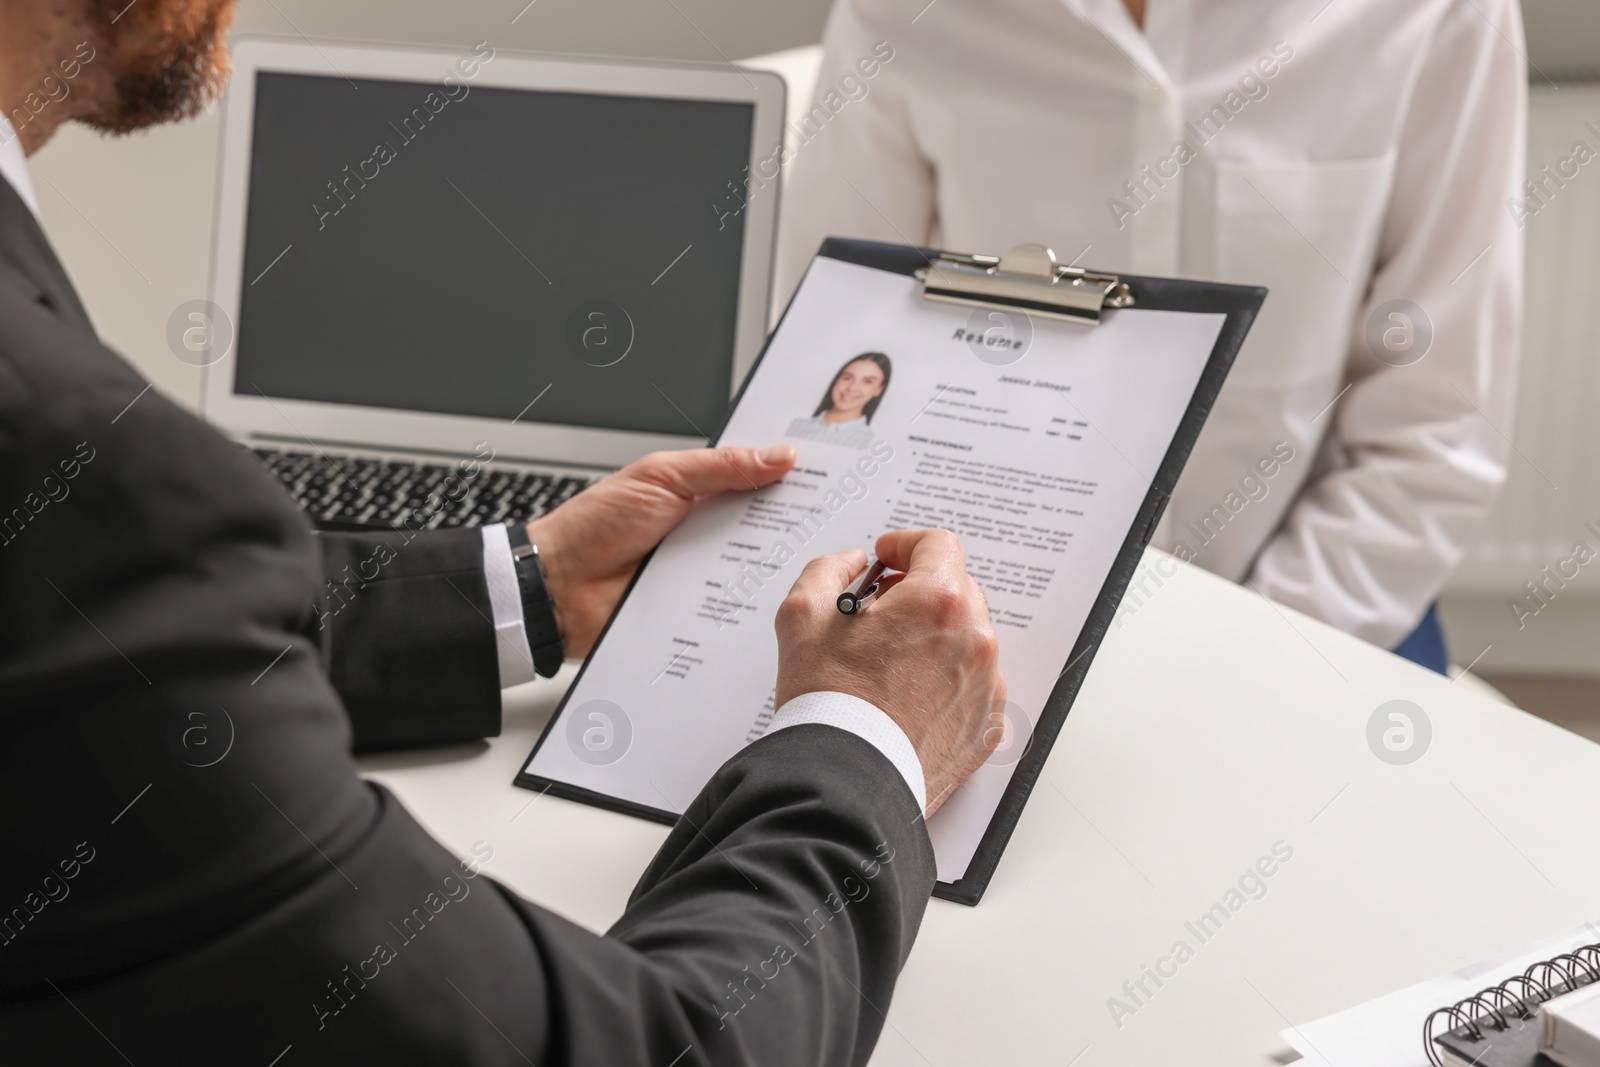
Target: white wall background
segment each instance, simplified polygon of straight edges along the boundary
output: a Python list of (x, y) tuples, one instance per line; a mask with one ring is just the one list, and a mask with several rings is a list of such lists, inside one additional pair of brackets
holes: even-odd
[(1538, 68), (1533, 77), (1536, 81), (1548, 77), (1553, 80), (1600, 81), (1600, 4), (1592, 0), (1523, 0), (1530, 62)]

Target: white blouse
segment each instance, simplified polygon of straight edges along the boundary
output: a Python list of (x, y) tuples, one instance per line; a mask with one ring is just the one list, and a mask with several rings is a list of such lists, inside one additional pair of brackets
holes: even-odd
[(827, 424), (821, 415), (810, 418), (794, 419), (786, 433), (788, 437), (858, 448), (867, 448), (873, 442), (873, 433), (866, 419), (861, 417), (834, 424)]
[(903, 0), (839, 0), (827, 27), (818, 101), (865, 57), (893, 52), (819, 130), (797, 143), (784, 192), (778, 271), (781, 296), (787, 297), (823, 236), (837, 234), (995, 254), (1027, 240), (1051, 244), (1061, 260), (1101, 269), (1263, 284), (1272, 290), (1168, 506), (1155, 543), (1343, 629), (1390, 648), (1413, 628), (1456, 564), (1505, 475), (1519, 346), (1522, 253), (1514, 203), (1522, 198), (1526, 83), (1521, 14), (1512, 0), (1150, 0), (1142, 32), (1119, 0), (934, 0), (913, 21)]

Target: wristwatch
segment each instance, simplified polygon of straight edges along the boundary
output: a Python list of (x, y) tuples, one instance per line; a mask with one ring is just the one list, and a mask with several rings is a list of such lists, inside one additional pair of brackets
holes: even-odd
[(537, 547), (531, 540), (524, 523), (508, 519), (506, 526), (521, 594), (524, 623), (535, 671), (542, 677), (552, 677), (560, 670), (565, 658), (564, 644), (555, 613), (553, 599), (548, 590), (545, 574)]

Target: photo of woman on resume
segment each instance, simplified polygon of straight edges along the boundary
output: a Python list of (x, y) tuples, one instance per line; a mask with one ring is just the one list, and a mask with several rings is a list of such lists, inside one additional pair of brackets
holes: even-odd
[(837, 373), (811, 418), (794, 419), (785, 436), (856, 448), (867, 448), (874, 438), (869, 424), (887, 389), (892, 371), (890, 358), (881, 352), (867, 352), (852, 358)]

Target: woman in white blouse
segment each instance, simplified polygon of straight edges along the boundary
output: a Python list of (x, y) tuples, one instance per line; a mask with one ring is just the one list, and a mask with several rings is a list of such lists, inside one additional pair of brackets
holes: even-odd
[(864, 89), (796, 149), (785, 188), (779, 257), (780, 294), (787, 297), (822, 238), (830, 233), (993, 254), (1030, 240), (1052, 245), (1062, 260), (1099, 269), (1267, 285), (1271, 291), (1163, 517), (1153, 543), (1340, 628), (1443, 671), (1448, 663), (1432, 605), (1505, 477), (1519, 346), (1522, 245), (1510, 203), (1522, 197), (1526, 84), (1520, 12), (1515, 0), (939, 0), (911, 16), (903, 0), (838, 0), (827, 27), (818, 97), (866, 56), (889, 54)]

